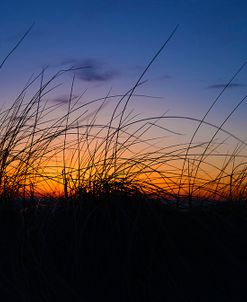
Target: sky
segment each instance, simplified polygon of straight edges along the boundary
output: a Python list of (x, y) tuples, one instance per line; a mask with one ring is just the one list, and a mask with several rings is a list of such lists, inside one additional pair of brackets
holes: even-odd
[[(130, 105), (143, 115), (158, 115), (164, 112), (174, 115), (190, 116), (201, 118), (227, 83), (239, 68), (247, 59), (247, 2), (243, 0), (216, 0), (212, 1), (178, 0), (131, 0), (120, 1), (116, 0), (25, 1), (11, 0), (1, 2), (0, 19), (0, 63), (34, 21), (34, 26), (29, 34), (14, 53), (9, 58), (0, 71), (0, 103), (11, 103), (31, 75), (48, 66), (48, 74), (73, 66), (88, 66), (88, 68), (75, 72), (76, 80), (76, 92), (87, 90), (84, 98), (104, 97), (110, 90), (112, 94), (122, 94), (132, 87), (144, 69), (177, 25), (179, 26), (175, 34), (142, 79), (147, 81), (137, 89), (136, 93), (152, 97), (136, 97)], [(247, 66), (238, 75), (225, 92), (206, 119), (219, 125), (234, 107), (247, 93)], [(243, 103), (224, 127), (245, 140), (247, 102)], [(51, 94), (51, 101), (63, 102), (68, 95), (72, 74), (67, 74), (65, 84)]]

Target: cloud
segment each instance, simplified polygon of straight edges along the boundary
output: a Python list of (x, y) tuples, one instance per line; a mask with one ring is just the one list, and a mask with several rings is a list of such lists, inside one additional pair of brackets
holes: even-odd
[(106, 64), (100, 61), (93, 58), (89, 58), (81, 60), (73, 59), (68, 59), (62, 62), (61, 65), (70, 65), (71, 68), (77, 68), (79, 69), (75, 71), (75, 73), (80, 80), (88, 82), (95, 82), (93, 81), (104, 82), (116, 78), (119, 74), (120, 73), (115, 70), (110, 68), (106, 68)]
[(157, 79), (162, 80), (168, 80), (172, 79), (172, 76), (168, 74), (165, 74), (161, 76)]
[(219, 83), (221, 84), (216, 84), (210, 85), (205, 88), (210, 89), (222, 89), (226, 87), (227, 85), (227, 88), (235, 88), (244, 87), (247, 85), (240, 83), (232, 83), (228, 85), (226, 84), (228, 83)]
[[(67, 104), (69, 101), (69, 96), (63, 95), (65, 96), (61, 96), (53, 99), (50, 101), (57, 103), (63, 104)], [(72, 96), (72, 101), (78, 97), (76, 96)]]

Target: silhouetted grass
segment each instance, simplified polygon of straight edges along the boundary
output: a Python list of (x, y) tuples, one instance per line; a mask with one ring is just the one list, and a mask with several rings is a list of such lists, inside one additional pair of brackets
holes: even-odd
[[(53, 102), (49, 96), (59, 88), (58, 80), (65, 75), (87, 66), (73, 67), (61, 70), (48, 78), (46, 69), (31, 78), (10, 107), (0, 111), (0, 275), (1, 297), (3, 301), (99, 301), (188, 301), (246, 301), (247, 242), (246, 237), (247, 226), (246, 183), (247, 177), (246, 142), (224, 128), (227, 121), (247, 97), (242, 98), (219, 125), (210, 123), (207, 119), (209, 113), (245, 65), (244, 63), (215, 99), (203, 118), (184, 116), (170, 116), (165, 112), (159, 116), (146, 117), (138, 115), (129, 108), (130, 101), (139, 94), (135, 91), (143, 85), (143, 77), (174, 34), (176, 28), (152, 59), (131, 89), (122, 95), (107, 95), (102, 98), (84, 101), (84, 92), (78, 96), (74, 94), (75, 75), (72, 80), (67, 102)], [(174, 128), (174, 122), (189, 123), (195, 127), (189, 137)], [(208, 128), (208, 139), (198, 139), (202, 128)], [(0, 72), (13, 51), (0, 64)], [(14, 48), (24, 39), (29, 29)]]
[[(165, 113), (155, 117), (140, 117), (127, 109), (128, 104), (142, 78), (143, 74), (131, 90), (121, 96), (108, 95), (104, 98), (83, 102), (80, 97), (73, 96), (74, 78), (67, 104), (67, 113), (63, 111), (64, 104), (47, 102), (47, 97), (54, 88), (53, 82), (65, 73), (72, 72), (73, 68), (58, 72), (48, 80), (44, 80), (45, 70), (29, 81), (9, 109), (2, 110), (0, 126), (1, 131), (0, 138), (1, 157), (0, 166), (0, 193), (3, 198), (32, 198), (53, 193), (51, 189), (55, 185), (66, 200), (83, 192), (97, 196), (119, 191), (127, 194), (139, 192), (145, 195), (165, 200), (174, 200), (180, 207), (181, 200), (188, 199), (190, 207), (194, 199), (224, 200), (241, 201), (246, 200), (246, 143), (222, 127), (247, 97), (242, 98), (220, 125), (215, 125), (206, 121), (206, 117), (219, 97), (213, 103), (206, 115), (201, 119), (183, 116), (169, 116)], [(189, 142), (167, 145), (167, 135), (178, 137), (178, 141), (183, 135), (169, 127), (169, 123), (175, 120), (188, 121), (197, 125)], [(202, 126), (208, 127), (211, 135), (207, 141), (195, 142), (195, 138)], [(27, 100), (25, 96), (30, 88), (38, 82), (39, 87), (36, 93)], [(233, 153), (227, 153), (226, 147), (229, 140), (230, 144), (229, 150)], [(154, 131), (158, 133), (157, 137), (153, 136)]]

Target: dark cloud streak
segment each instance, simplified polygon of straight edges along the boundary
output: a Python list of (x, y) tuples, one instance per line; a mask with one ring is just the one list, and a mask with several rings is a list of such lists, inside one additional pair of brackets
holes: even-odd
[(244, 87), (247, 85), (240, 83), (232, 83), (228, 85), (227, 83), (219, 83), (221, 84), (216, 84), (210, 85), (205, 88), (210, 89), (222, 89), (226, 87), (227, 85), (227, 88), (235, 88)]
[(81, 60), (75, 59), (69, 59), (62, 62), (61, 65), (70, 65), (71, 69), (77, 68), (79, 69), (75, 71), (75, 73), (80, 80), (88, 82), (95, 82), (93, 81), (104, 82), (116, 78), (119, 74), (120, 73), (115, 70), (110, 68), (106, 68), (106, 64), (100, 61), (93, 58), (89, 58)]
[[(62, 96), (58, 97), (50, 100), (53, 102), (63, 104), (67, 104), (69, 102), (69, 98), (71, 97), (68, 96)], [(77, 96), (73, 96), (72, 99), (73, 100), (77, 98)]]

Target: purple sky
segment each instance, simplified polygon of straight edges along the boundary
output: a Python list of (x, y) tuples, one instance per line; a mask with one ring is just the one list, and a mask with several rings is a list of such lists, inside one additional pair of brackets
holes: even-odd
[[(169, 110), (170, 115), (186, 115), (201, 118), (213, 101), (236, 71), (247, 59), (247, 2), (243, 0), (185, 1), (162, 0), (150, 1), (128, 0), (124, 1), (110, 0), (32, 1), (14, 1), (1, 2), (0, 19), (0, 59), (3, 59), (31, 24), (35, 22), (33, 29), (20, 46), (9, 59), (0, 71), (0, 102), (11, 102), (28, 79), (31, 74), (39, 72), (43, 66), (49, 66), (48, 74), (70, 66), (88, 66), (89, 68), (76, 72), (76, 88), (77, 92), (87, 90), (85, 98), (104, 97), (110, 89), (113, 94), (123, 93), (133, 85), (154, 54), (164, 42), (178, 23), (180, 28), (143, 78), (148, 82), (138, 89), (137, 93), (163, 97), (158, 99), (146, 98), (136, 98), (131, 105), (145, 115), (156, 115)], [(241, 72), (223, 95), (219, 103), (208, 116), (208, 120), (219, 124), (247, 92), (247, 66)], [(245, 101), (225, 126), (245, 140), (247, 104)], [(68, 74), (65, 79), (65, 84), (52, 94), (51, 98), (63, 101), (68, 93), (68, 85), (73, 74)]]

